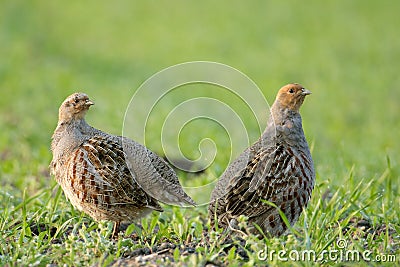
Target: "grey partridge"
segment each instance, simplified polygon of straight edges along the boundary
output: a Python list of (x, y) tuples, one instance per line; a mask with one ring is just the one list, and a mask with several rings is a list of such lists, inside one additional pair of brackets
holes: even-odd
[[(255, 223), (260, 227), (264, 234), (270, 237), (281, 235), (287, 230), (287, 226), (280, 216), (278, 208), (285, 214), (291, 226), (297, 221), (303, 209), (307, 204), (311, 196), (315, 181), (315, 173), (312, 159), (302, 126), (302, 121), (299, 110), (306, 96), (312, 93), (297, 83), (286, 85), (279, 90), (275, 101), (270, 110), (270, 117), (265, 130), (260, 138), (229, 165), (218, 181), (212, 193), (208, 210), (212, 225), (215, 225), (215, 219), (220, 228), (238, 228), (238, 216), (243, 215), (248, 218), (248, 232), (262, 236), (254, 225)], [(262, 200), (270, 202), (276, 205), (275, 207)]]
[(52, 137), (51, 149), (53, 154), (53, 158), (50, 167), (51, 172), (61, 186), (66, 196), (73, 206), (86, 213), (96, 220), (106, 220), (115, 222), (113, 236), (118, 232), (120, 222), (131, 222), (146, 215), (153, 210), (164, 211), (158, 201), (173, 205), (195, 205), (194, 201), (183, 191), (176, 174), (170, 166), (161, 158), (141, 144), (125, 137), (111, 135), (90, 126), (85, 120), (85, 114), (93, 103), (85, 93), (73, 93), (60, 105), (58, 124)]

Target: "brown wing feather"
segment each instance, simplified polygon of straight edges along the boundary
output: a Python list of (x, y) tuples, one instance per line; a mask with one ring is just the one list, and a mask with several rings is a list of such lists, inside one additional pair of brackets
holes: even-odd
[[(301, 208), (308, 200), (303, 197), (298, 201), (298, 195), (305, 195), (306, 190), (312, 191), (311, 189), (301, 188), (302, 178), (305, 174), (303, 170), (305, 167), (296, 157), (291, 148), (276, 143), (276, 146), (260, 150), (252, 160), (248, 162), (247, 167), (238, 172), (231, 180), (225, 195), (217, 201), (225, 204), (223, 213), (220, 209), (220, 222), (226, 223), (240, 215), (248, 216), (251, 222), (255, 218), (254, 222), (262, 226), (267, 223), (272, 231), (274, 227), (280, 226), (279, 232), (285, 229), (277, 222), (281, 219), (275, 208), (262, 201), (263, 199), (271, 202), (275, 204), (291, 219), (292, 213), (296, 214), (301, 212)], [(259, 220), (265, 215), (265, 220)]]
[[(78, 147), (70, 156), (67, 163), (67, 177), (66, 181), (69, 181), (69, 186), (70, 190), (64, 190), (71, 202), (77, 206), (82, 210), (86, 210), (92, 217), (97, 218), (95, 209), (125, 209), (129, 206), (140, 208), (145, 207), (160, 211), (162, 210), (157, 201), (146, 194), (134, 180), (124, 160), (124, 153), (120, 144), (100, 136), (94, 136)], [(97, 207), (91, 207), (92, 204)], [(135, 208), (130, 209), (135, 210)]]

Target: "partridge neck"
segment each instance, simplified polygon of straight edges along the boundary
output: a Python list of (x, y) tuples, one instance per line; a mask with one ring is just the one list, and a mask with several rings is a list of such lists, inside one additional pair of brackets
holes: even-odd
[(266, 128), (261, 139), (267, 143), (274, 142), (278, 139), (283, 142), (294, 145), (304, 139), (304, 135), (302, 127), (302, 120), (299, 112), (286, 108), (282, 108), (282, 106), (277, 105), (273, 105), (268, 123)]
[(286, 123), (286, 122), (294, 119), (300, 117), (299, 111), (295, 110), (294, 110), (284, 107), (278, 103), (275, 102), (270, 111), (271, 113), (271, 119), (275, 125), (282, 125)]

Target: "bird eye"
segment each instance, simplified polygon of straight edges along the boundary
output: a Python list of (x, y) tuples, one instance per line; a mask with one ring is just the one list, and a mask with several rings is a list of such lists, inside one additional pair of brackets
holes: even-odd
[(294, 89), (292, 88), (290, 88), (289, 91), (289, 93), (293, 94), (294, 93)]

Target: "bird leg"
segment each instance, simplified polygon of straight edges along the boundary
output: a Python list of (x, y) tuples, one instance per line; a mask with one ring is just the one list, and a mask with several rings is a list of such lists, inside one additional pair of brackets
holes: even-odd
[(118, 235), (120, 223), (121, 222), (117, 221), (114, 223), (113, 230), (111, 238), (112, 236), (112, 238), (116, 238)]

